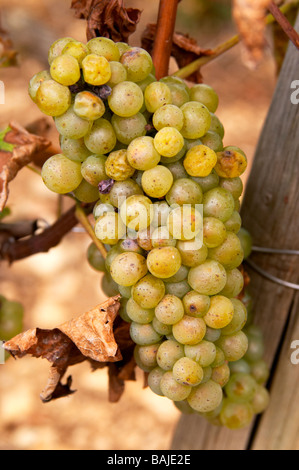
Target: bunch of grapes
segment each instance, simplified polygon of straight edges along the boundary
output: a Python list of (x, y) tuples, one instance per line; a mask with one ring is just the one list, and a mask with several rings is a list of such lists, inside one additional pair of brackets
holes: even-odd
[[(130, 335), (136, 344), (135, 357), (138, 366), (148, 373), (148, 383), (154, 393), (168, 398), (181, 406), (206, 416), (218, 416), (220, 409), (228, 409), (224, 396), (233, 388), (229, 363), (241, 361), (248, 349), (248, 338), (243, 329), (247, 321), (247, 312), (243, 302), (237, 299), (245, 284), (239, 268), (244, 258), (241, 235), (240, 199), (243, 189), (241, 177), (246, 168), (247, 160), (243, 151), (236, 147), (223, 147), (224, 128), (217, 116), (218, 96), (209, 85), (199, 84), (190, 89), (184, 81), (174, 76), (157, 81), (151, 56), (145, 50), (105, 38), (94, 38), (86, 45), (71, 38), (65, 38), (54, 42), (49, 53), (50, 70), (37, 73), (30, 82), (29, 93), (42, 112), (53, 117), (60, 136), (61, 154), (49, 157), (42, 170), (43, 181), (49, 189), (60, 194), (70, 193), (81, 202), (94, 203), (95, 235), (108, 249), (107, 259), (103, 258), (94, 245), (89, 246), (88, 257), (91, 264), (100, 271), (106, 271), (103, 287), (110, 296), (119, 291), (122, 297), (121, 317), (131, 324)], [(220, 417), (222, 425), (229, 425), (228, 412), (222, 410)], [(254, 407), (248, 404), (248, 413), (253, 417)]]
[[(12, 301), (7, 300), (4, 296), (0, 295), (0, 341), (7, 341), (22, 332), (23, 325), (23, 307), (20, 303)], [(10, 356), (7, 353), (6, 357)]]

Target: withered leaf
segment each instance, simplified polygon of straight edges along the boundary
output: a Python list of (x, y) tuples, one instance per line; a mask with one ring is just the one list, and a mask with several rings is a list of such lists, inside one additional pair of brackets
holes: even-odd
[(245, 47), (244, 54), (245, 62), (252, 68), (258, 64), (262, 58), (265, 46), (266, 45), (265, 36), (266, 21), (265, 21), (267, 10), (271, 0), (234, 0), (233, 9), (233, 15), (235, 20)]
[(69, 377), (65, 386), (60, 381), (69, 367), (87, 360), (91, 365), (93, 370), (115, 363), (115, 367), (109, 368), (110, 390), (110, 400), (117, 401), (120, 397), (124, 388), (123, 380), (134, 380), (134, 369), (132, 361), (134, 345), (129, 335), (129, 326), (122, 321), (117, 315), (120, 307), (119, 296), (116, 296), (77, 318), (71, 320), (52, 330), (32, 329), (21, 334), (4, 344), (4, 348), (14, 357), (21, 358), (29, 354), (34, 357), (47, 359), (51, 364), (50, 372), (47, 384), (41, 395), (42, 402), (46, 402), (74, 392), (70, 389), (72, 381)]
[[(172, 52), (171, 55), (175, 58), (179, 68), (183, 68), (185, 66), (201, 57), (211, 55), (212, 51), (202, 49), (198, 44), (196, 40), (190, 37), (186, 34), (175, 32), (173, 38)], [(142, 47), (147, 50), (150, 54), (152, 53), (155, 39), (156, 36), (157, 24), (151, 24), (148, 24), (142, 36)], [(186, 79), (195, 83), (202, 83), (202, 77), (200, 71), (197, 71)]]
[(100, 36), (109, 38), (117, 42), (123, 41), (127, 42), (130, 35), (135, 32), (137, 25), (140, 21), (141, 13), (140, 9), (129, 8), (125, 8), (123, 0), (72, 0), (71, 8), (75, 9), (75, 16), (79, 18), (87, 20), (87, 40)]
[(13, 49), (13, 46), (11, 41), (8, 35), (1, 25), (1, 12), (0, 14), (0, 68), (3, 67), (13, 66), (16, 65), (17, 52)]
[(48, 140), (42, 137), (31, 134), (19, 124), (12, 122), (6, 130), (0, 133), (0, 211), (3, 210), (8, 198), (8, 188), (9, 182), (13, 180), (21, 169), (32, 161), (36, 155), (45, 150), (50, 144)]

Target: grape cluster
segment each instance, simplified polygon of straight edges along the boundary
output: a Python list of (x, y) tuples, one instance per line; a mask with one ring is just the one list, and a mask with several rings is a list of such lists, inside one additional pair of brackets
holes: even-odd
[[(0, 295), (0, 341), (7, 341), (20, 333), (21, 333), (23, 325), (23, 307), (20, 303), (12, 301), (7, 300), (4, 296)], [(10, 356), (7, 353), (6, 357)]]
[[(148, 383), (154, 393), (168, 398), (182, 407), (207, 416), (218, 416), (220, 408), (229, 411), (220, 413), (221, 423), (230, 427), (231, 420), (227, 415), (232, 414), (223, 397), (234, 394), (229, 363), (238, 363), (248, 351), (248, 338), (243, 329), (247, 320), (247, 312), (243, 302), (237, 298), (244, 286), (243, 275), (239, 269), (244, 257), (239, 200), (243, 190), (241, 177), (247, 166), (246, 154), (237, 147), (223, 147), (224, 128), (217, 116), (218, 96), (209, 85), (199, 84), (190, 89), (183, 80), (172, 76), (157, 81), (151, 57), (145, 50), (105, 38), (94, 38), (86, 45), (71, 38), (62, 38), (52, 45), (49, 54), (50, 70), (37, 73), (30, 82), (29, 93), (42, 112), (53, 117), (60, 136), (61, 154), (50, 157), (42, 169), (43, 181), (50, 190), (62, 194), (70, 193), (81, 202), (94, 203), (95, 235), (108, 249), (107, 259), (103, 259), (94, 244), (88, 249), (88, 259), (93, 267), (106, 272), (102, 286), (109, 296), (119, 292), (122, 297), (121, 317), (130, 324), (130, 336), (136, 344), (135, 357), (138, 366), (149, 374)], [(256, 408), (248, 404), (252, 416)]]

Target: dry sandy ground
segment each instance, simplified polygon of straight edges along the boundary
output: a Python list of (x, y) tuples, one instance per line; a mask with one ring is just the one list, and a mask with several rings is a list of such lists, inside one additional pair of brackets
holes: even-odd
[[(142, 390), (142, 378), (140, 374), (137, 383), (129, 383), (121, 403), (112, 405), (107, 403), (107, 379), (105, 370), (91, 374), (87, 365), (76, 366), (72, 371), (75, 387), (78, 391), (75, 395), (46, 405), (41, 404), (39, 396), (47, 377), (48, 365), (46, 361), (27, 358), (20, 361), (9, 360), (5, 366), (0, 366), (0, 417), (0, 449), (169, 449), (173, 431), (180, 415), (172, 404), (165, 399), (156, 397), (149, 391)], [(86, 262), (85, 252), (89, 242), (87, 235), (70, 234), (57, 249), (53, 250), (47, 255), (38, 255), (9, 267), (2, 263), (0, 274), (0, 293), (23, 303), (26, 311), (25, 328), (36, 327), (51, 328), (103, 301), (105, 297), (99, 288), (100, 276), (89, 268)], [(2, 71), (0, 78), (6, 83), (6, 105), (0, 107), (0, 128), (13, 119), (24, 125), (41, 116), (27, 95), (28, 81), (34, 73), (44, 68), (47, 48), (58, 37), (65, 35), (84, 40), (85, 23), (73, 19), (68, 1), (48, 0), (41, 1), (2, 0), (6, 24), (11, 31), (17, 47), (21, 52), (20, 68)], [(225, 144), (242, 146), (251, 161), (260, 131), (271, 100), (275, 84), (275, 68), (269, 54), (256, 72), (249, 71), (241, 62), (240, 47), (204, 69), (205, 81), (215, 87), (219, 93), (221, 102), (218, 114), (226, 126)], [(15, 219), (44, 218), (51, 222), (55, 219), (56, 198), (46, 190), (38, 176), (25, 169), (11, 186), (9, 205)], [(219, 42), (221, 37), (229, 37), (234, 30), (219, 33), (215, 30), (207, 37), (205, 46)], [(155, 8), (159, 3), (155, 0), (151, 11), (145, 11), (140, 29), (155, 18)], [(182, 16), (178, 20), (178, 30), (187, 29)], [(143, 6), (144, 2), (136, 0), (131, 5)], [(138, 33), (132, 42), (138, 44)], [(191, 5), (190, 0), (185, 0), (189, 9)], [(197, 34), (194, 26), (191, 34)]]

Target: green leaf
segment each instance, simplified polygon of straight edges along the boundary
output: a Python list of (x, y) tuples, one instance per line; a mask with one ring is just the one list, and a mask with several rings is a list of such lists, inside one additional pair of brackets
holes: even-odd
[(5, 207), (1, 213), (0, 211), (0, 220), (1, 220), (10, 215), (11, 213), (11, 211), (9, 207)]
[(13, 152), (14, 146), (13, 144), (4, 141), (7, 134), (11, 131), (11, 128), (9, 127), (3, 131), (0, 132), (0, 151)]

